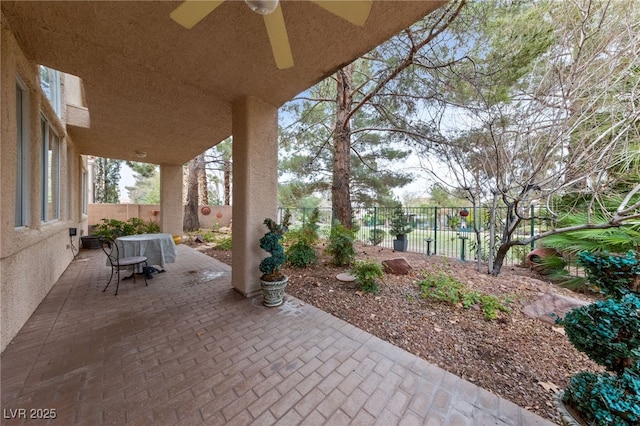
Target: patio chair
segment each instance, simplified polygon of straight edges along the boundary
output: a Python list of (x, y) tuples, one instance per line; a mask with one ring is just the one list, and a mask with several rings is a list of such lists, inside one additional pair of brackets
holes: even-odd
[(115, 271), (117, 275), (117, 282), (115, 294), (116, 296), (118, 293), (120, 278), (120, 270), (125, 269), (131, 269), (134, 282), (135, 282), (136, 269), (142, 266), (142, 271), (144, 275), (145, 285), (146, 287), (148, 285), (146, 275), (147, 261), (147, 257), (143, 256), (121, 257), (119, 255), (119, 248), (114, 240), (105, 239), (101, 239), (101, 247), (107, 256), (111, 269), (111, 275), (107, 284), (103, 290), (105, 292), (112, 280)]

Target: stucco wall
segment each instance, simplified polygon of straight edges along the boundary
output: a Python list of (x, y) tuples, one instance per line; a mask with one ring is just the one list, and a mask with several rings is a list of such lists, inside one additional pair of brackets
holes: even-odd
[[(88, 205), (88, 222), (90, 226), (101, 223), (101, 218), (115, 219), (124, 221), (133, 217), (137, 217), (145, 221), (153, 221), (159, 223), (162, 213), (160, 205), (148, 204), (99, 204), (97, 203)], [(231, 214), (232, 210), (231, 206), (208, 206), (211, 210), (208, 215), (203, 214), (201, 206), (199, 210), (199, 219), (201, 228), (210, 229), (215, 226), (220, 227), (224, 226), (228, 227), (231, 222)]]
[[(61, 87), (62, 119), (57, 117), (39, 86), (38, 65), (28, 61), (2, 15), (1, 19), (0, 98), (1, 106), (0, 193), (0, 351), (4, 350), (31, 315), (73, 259), (72, 243), (76, 249), (79, 245), (79, 235), (70, 240), (69, 228), (86, 228), (86, 218), (81, 212), (81, 182), (84, 159), (77, 153), (64, 125), (64, 86)], [(42, 199), (41, 176), (42, 168), (40, 118), (43, 114), (60, 139), (60, 212), (59, 219), (43, 222), (40, 217)], [(27, 202), (28, 200), (27, 226), (15, 227), (17, 174), (17, 155), (16, 82), (18, 77), (23, 84), (29, 104), (28, 113), (28, 146), (29, 154)]]
[(0, 296), (2, 300), (1, 319), (1, 346), (3, 350), (22, 327), (64, 271), (72, 259), (71, 252), (69, 246), (70, 240), (67, 229), (54, 235), (10, 256), (2, 259), (1, 263), (2, 285)]

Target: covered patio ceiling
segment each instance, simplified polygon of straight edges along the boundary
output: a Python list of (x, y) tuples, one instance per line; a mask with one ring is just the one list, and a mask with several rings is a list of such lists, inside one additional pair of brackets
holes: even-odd
[(41, 64), (81, 78), (91, 123), (89, 128), (69, 126), (68, 131), (80, 153), (136, 161), (135, 151), (147, 151), (146, 161), (158, 164), (180, 165), (231, 135), (231, 109), (233, 102), (247, 96), (258, 98), (277, 107), (429, 13), (447, 1), (412, 1), (374, 0), (369, 17), (363, 27), (356, 26), (308, 1), (281, 1), (295, 66), (280, 71), (275, 64), (262, 16), (252, 12), (243, 1), (227, 0), (192, 29), (185, 29), (168, 16), (181, 2), (175, 1), (2, 1), (1, 5), (3, 14), (29, 59)]

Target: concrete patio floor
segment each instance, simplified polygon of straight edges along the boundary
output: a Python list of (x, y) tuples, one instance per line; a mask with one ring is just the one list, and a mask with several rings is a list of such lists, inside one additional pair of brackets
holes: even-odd
[[(161, 425), (284, 424), (379, 425), (547, 425), (554, 424), (345, 322), (289, 296), (280, 308), (264, 308), (260, 297), (246, 299), (230, 287), (230, 267), (181, 244), (176, 263), (167, 265), (167, 273), (154, 274), (146, 288), (142, 279), (121, 282), (119, 295), (114, 297), (115, 285), (102, 292), (110, 271), (100, 250), (82, 250), (1, 357), (2, 424)], [(54, 414), (55, 420), (30, 419)]]

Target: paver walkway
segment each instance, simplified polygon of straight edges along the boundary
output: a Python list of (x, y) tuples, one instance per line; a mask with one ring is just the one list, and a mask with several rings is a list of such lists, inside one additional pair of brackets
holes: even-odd
[[(156, 274), (145, 288), (143, 280), (123, 282), (116, 298), (113, 287), (102, 293), (110, 272), (100, 251), (82, 251), (1, 357), (2, 424), (163, 425), (283, 424), (379, 425), (547, 425), (552, 423), (309, 305), (289, 296), (282, 307), (269, 309), (260, 305), (261, 298), (245, 299), (231, 288), (229, 267), (186, 246), (179, 246), (177, 263), (167, 265), (167, 273)], [(56, 418), (47, 422), (23, 417), (52, 415), (54, 409)]]

